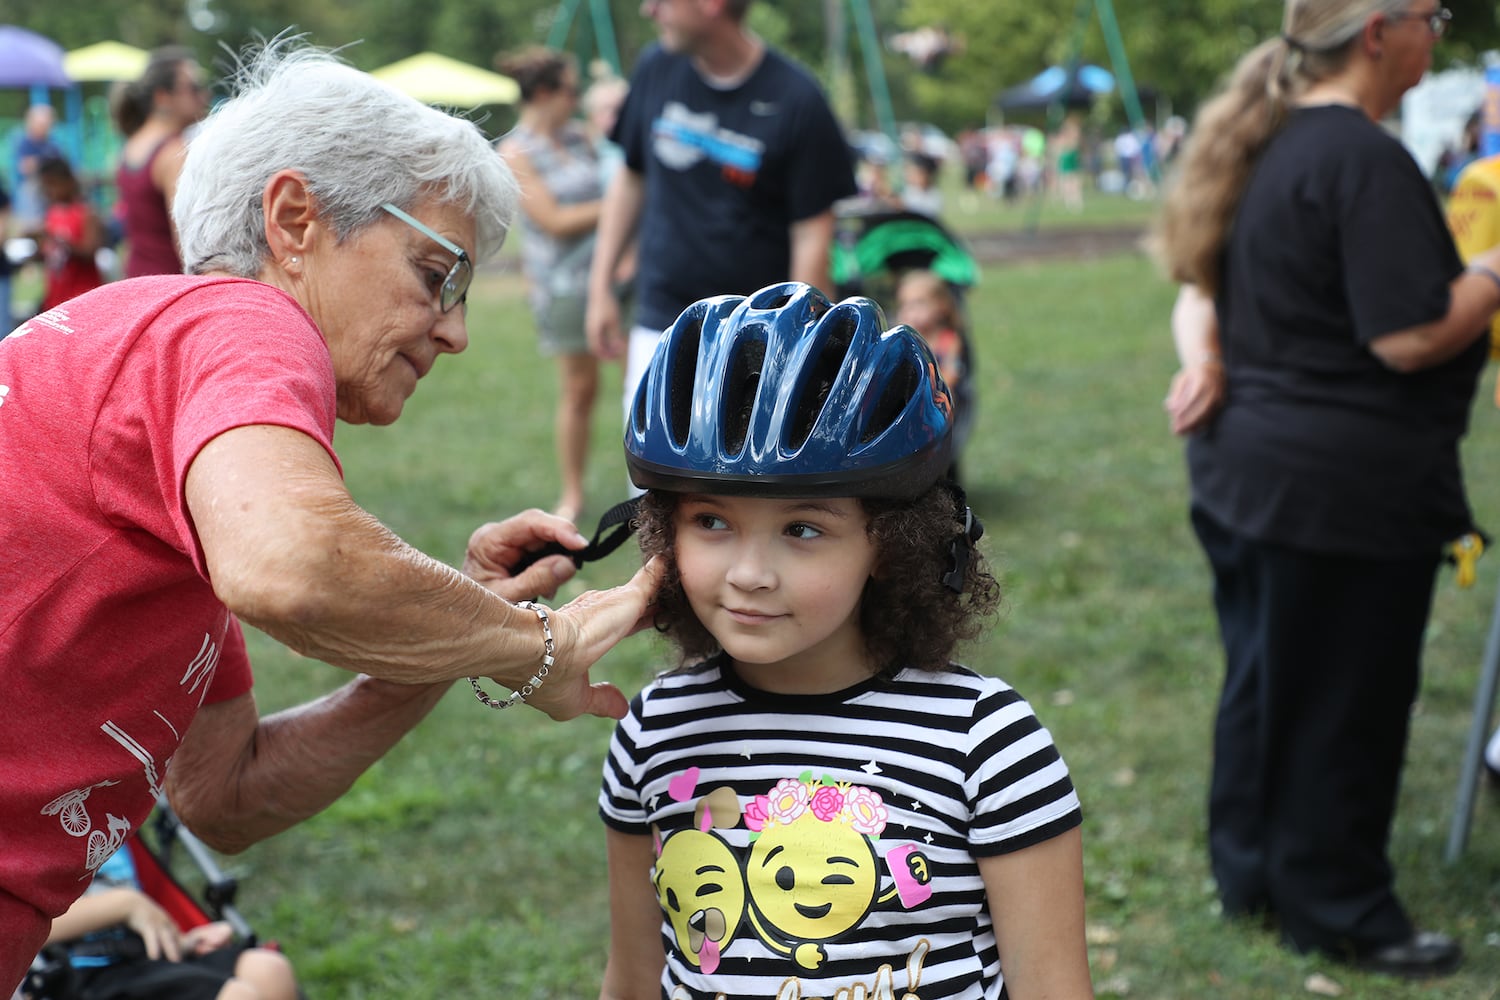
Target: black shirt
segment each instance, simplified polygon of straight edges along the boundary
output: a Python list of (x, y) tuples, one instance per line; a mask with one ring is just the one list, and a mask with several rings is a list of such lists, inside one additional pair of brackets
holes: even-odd
[(748, 78), (732, 89), (716, 89), (701, 78), (688, 57), (653, 46), (640, 58), (612, 137), (623, 149), (626, 166), (644, 176), (646, 197), (640, 228), (636, 323), (651, 329), (666, 329), (690, 303), (715, 294), (747, 294), (790, 277), (790, 224), (816, 216), (857, 191), (847, 143), (816, 81), (807, 71), (770, 48)]
[(1449, 306), (1450, 284), (1463, 267), (1433, 192), (1413, 158), (1397, 140), (1354, 107), (1322, 106), (1296, 110), (1256, 164), (1230, 232), (1217, 308), (1228, 381), (1227, 403), (1212, 426), (1188, 443), (1194, 503), (1240, 535), (1308, 550), (1375, 557), (1431, 554), (1473, 526), (1460, 473), (1458, 447), (1488, 347), (1483, 336), (1449, 362), (1407, 375), (1390, 370), (1368, 348), (1381, 335), (1442, 318)]

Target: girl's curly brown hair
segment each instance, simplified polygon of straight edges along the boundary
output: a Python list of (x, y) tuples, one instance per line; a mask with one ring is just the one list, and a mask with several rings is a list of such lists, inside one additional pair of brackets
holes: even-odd
[[(859, 607), (859, 624), (871, 661), (882, 665), (880, 674), (888, 676), (905, 667), (934, 671), (946, 669), (957, 643), (976, 639), (1001, 603), (1001, 587), (977, 548), (966, 569), (963, 593), (956, 593), (940, 580), (948, 569), (950, 544), (963, 532), (962, 507), (950, 487), (939, 482), (913, 501), (861, 498), (860, 503), (869, 520), (866, 530), (878, 553), (877, 571), (865, 584)], [(681, 494), (651, 489), (643, 497), (638, 510), (638, 540), (645, 559), (660, 555), (667, 564), (657, 596), (656, 628), (678, 645), (681, 665), (693, 664), (721, 652), (720, 644), (695, 616), (683, 590), (675, 556), (674, 514)]]

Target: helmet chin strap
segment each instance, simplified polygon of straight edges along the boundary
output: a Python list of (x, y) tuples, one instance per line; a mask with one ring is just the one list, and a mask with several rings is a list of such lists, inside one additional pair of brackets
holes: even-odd
[(581, 550), (570, 549), (556, 542), (551, 542), (540, 548), (527, 552), (520, 561), (509, 569), (512, 574), (518, 574), (541, 559), (554, 555), (564, 555), (569, 557), (577, 568), (581, 568), (587, 562), (603, 559), (617, 549), (635, 530), (636, 514), (640, 501), (639, 496), (616, 504), (604, 513), (597, 524), (595, 535), (589, 545)]
[(963, 527), (950, 541), (947, 559), (947, 566), (941, 578), (942, 583), (956, 593), (962, 593), (965, 587), (967, 572), (974, 553), (975, 545), (984, 534), (983, 524), (968, 505), (965, 492), (956, 482), (948, 481), (946, 485), (952, 493), (956, 507), (962, 507)]

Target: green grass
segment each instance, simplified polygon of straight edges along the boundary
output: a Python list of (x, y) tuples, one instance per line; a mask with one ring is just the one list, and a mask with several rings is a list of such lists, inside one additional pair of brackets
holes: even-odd
[(1147, 224), (1159, 207), (1157, 200), (1133, 200), (1120, 195), (1101, 194), (1091, 189), (1086, 190), (1084, 208), (1079, 213), (1068, 210), (1055, 197), (1042, 196), (1006, 202), (984, 194), (965, 191), (954, 178), (944, 181), (944, 223), (959, 234), (1005, 233), (1122, 227), (1139, 229)]
[(983, 192), (970, 192), (964, 188), (962, 174), (957, 164), (951, 164), (940, 174), (939, 185), (943, 193), (942, 222), (960, 235), (1045, 232), (1061, 230), (1121, 228), (1140, 229), (1147, 225), (1160, 206), (1155, 198), (1136, 200), (1117, 194), (1099, 193), (1086, 179), (1083, 210), (1077, 212), (1067, 209), (1056, 195), (1044, 193), (1012, 200), (997, 199)]
[[(964, 657), (979, 669), (1004, 675), (1034, 702), (1070, 764), (1085, 807), (1086, 874), (1095, 982), (1101, 997), (1279, 999), (1302, 994), (1305, 980), (1319, 971), (1342, 984), (1348, 997), (1495, 998), (1500, 975), (1500, 802), (1482, 798), (1468, 855), (1454, 868), (1441, 861), (1472, 693), (1500, 570), (1500, 557), (1484, 561), (1478, 586), (1460, 591), (1446, 575), (1437, 596), (1421, 703), (1392, 847), (1403, 897), (1423, 924), (1460, 934), (1471, 957), (1461, 974), (1431, 984), (1397, 984), (1284, 951), (1262, 928), (1227, 924), (1216, 916), (1204, 849), (1204, 802), (1211, 718), (1221, 671), (1206, 568), (1187, 527), (1180, 444), (1168, 434), (1160, 405), (1173, 364), (1166, 323), (1172, 292), (1139, 256), (990, 270), (970, 301), (978, 338), (982, 414), (965, 463), (973, 501), (987, 525), (987, 549), (1002, 571), (1008, 603), (997, 629)], [(243, 877), (241, 904), (263, 935), (281, 940), (312, 997), (583, 997), (596, 995), (608, 936), (602, 832), (593, 804), (610, 723), (594, 719), (559, 726), (528, 710), (488, 712), (461, 685), (422, 725), (324, 814), (225, 863)], [(471, 350), (439, 365), (392, 428), (339, 428), (336, 442), (354, 495), (397, 532), (433, 555), (456, 563), (474, 525), (555, 498), (551, 445), (552, 368), (539, 359), (515, 277), (486, 273), (471, 294)], [(257, 633), (250, 637), (263, 711), (292, 704), (339, 684), (341, 671), (288, 653)], [(1492, 529), (1500, 524), (1500, 416), (1488, 401), (1493, 372), (1483, 386), (1467, 455), (1476, 510)], [(619, 450), (618, 371), (610, 370), (596, 421), (597, 456), (588, 475), (593, 514), (621, 497), (626, 476)], [(634, 692), (662, 659), (653, 639), (637, 636), (610, 653), (596, 672)], [(585, 572), (588, 586), (623, 581), (635, 557), (629, 548)]]

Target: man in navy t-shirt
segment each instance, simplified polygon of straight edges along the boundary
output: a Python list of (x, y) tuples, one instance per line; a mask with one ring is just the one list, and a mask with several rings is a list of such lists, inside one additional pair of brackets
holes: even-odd
[(616, 268), (633, 235), (640, 236), (634, 325), (630, 332), (623, 398), (627, 411), (661, 332), (693, 301), (716, 294), (746, 294), (781, 280), (799, 280), (831, 293), (828, 265), (834, 230), (834, 202), (857, 193), (849, 147), (819, 85), (809, 73), (747, 30), (743, 22), (751, 0), (647, 0), (642, 9), (658, 24), (659, 42), (644, 52), (632, 76), (629, 93), (610, 137), (623, 149), (625, 169), (617, 171), (604, 200), (590, 279), (587, 326), (591, 347), (602, 358), (618, 358), (627, 353), (619, 303), (613, 284)]

